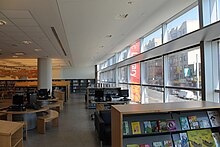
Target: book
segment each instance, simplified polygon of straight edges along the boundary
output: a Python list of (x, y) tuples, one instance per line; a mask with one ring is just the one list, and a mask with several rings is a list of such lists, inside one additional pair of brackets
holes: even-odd
[(149, 121), (144, 121), (143, 123), (144, 133), (152, 133), (152, 131), (151, 122)]
[(123, 135), (128, 135), (129, 134), (129, 130), (128, 121), (123, 121)]
[(175, 131), (177, 129), (175, 120), (167, 120), (167, 130), (170, 131)]
[(180, 117), (180, 121), (181, 129), (184, 130), (189, 130), (190, 129), (187, 117), (183, 116), (185, 117)]
[(180, 134), (181, 146), (184, 147), (189, 147), (189, 145), (187, 133), (180, 133), (179, 136)]
[(158, 123), (158, 128), (159, 132), (167, 132), (168, 131), (167, 127), (167, 123), (166, 120), (159, 120)]
[(149, 121), (151, 122), (152, 132), (159, 132), (158, 127), (158, 122), (156, 121)]
[(125, 147), (139, 147), (139, 145), (137, 144), (129, 144)]
[(187, 131), (187, 133), (188, 137), (190, 146), (199, 146), (204, 147), (202, 146), (207, 147), (205, 146), (213, 147), (215, 146), (215, 142), (213, 138), (211, 129), (201, 129), (203, 130), (199, 130)]
[(220, 117), (218, 111), (207, 111), (208, 117), (211, 123), (211, 126), (214, 127), (219, 127), (220, 125)]
[(142, 144), (138, 147), (150, 147), (150, 145), (148, 144)]
[(153, 147), (163, 147), (163, 143), (161, 142), (153, 142)]
[(174, 147), (182, 147), (181, 142), (181, 140), (175, 140), (174, 143)]
[(207, 128), (211, 127), (209, 121), (205, 119), (201, 120), (200, 119), (199, 124), (200, 128)]
[(165, 140), (164, 143), (164, 147), (173, 147), (172, 140)]
[(189, 124), (191, 129), (199, 129), (199, 124), (197, 120), (197, 117), (195, 116), (188, 116)]
[(141, 122), (131, 122), (132, 130), (132, 134), (141, 134), (140, 123)]
[(216, 147), (220, 147), (220, 136), (218, 132), (214, 132), (216, 133), (212, 133), (212, 134)]

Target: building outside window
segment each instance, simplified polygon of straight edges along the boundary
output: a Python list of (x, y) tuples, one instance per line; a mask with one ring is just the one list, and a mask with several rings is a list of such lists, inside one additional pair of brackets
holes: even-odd
[(167, 42), (180, 37), (193, 31), (199, 29), (199, 19), (198, 10), (198, 6), (196, 6), (175, 19), (166, 24), (166, 29), (164, 37), (164, 42)]
[(141, 40), (141, 52), (143, 52), (158, 46), (162, 44), (162, 28), (159, 29), (148, 35)]
[(128, 67), (126, 66), (119, 68), (119, 77), (118, 81), (119, 79), (119, 84), (121, 83), (124, 84), (122, 83), (127, 83), (128, 81)]
[(129, 47), (126, 48), (120, 52), (118, 54), (118, 58), (117, 62), (120, 62), (128, 58)]
[(142, 81), (142, 96), (141, 103), (162, 103), (163, 101), (163, 58), (161, 57), (156, 59), (146, 61), (142, 63), (142, 77), (141, 75)]
[[(200, 48), (197, 47), (197, 48), (186, 50), (168, 55), (168, 62), (167, 73), (168, 79), (166, 87), (168, 88), (168, 98), (167, 96), (169, 102), (178, 101), (200, 100), (201, 100), (201, 71)], [(188, 60), (183, 60), (185, 58)]]

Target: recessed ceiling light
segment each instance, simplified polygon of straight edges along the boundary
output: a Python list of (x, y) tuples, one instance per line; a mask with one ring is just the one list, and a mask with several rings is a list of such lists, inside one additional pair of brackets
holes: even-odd
[(34, 51), (38, 52), (42, 50), (43, 49), (34, 49)]
[(22, 40), (22, 43), (28, 45), (32, 43), (32, 42), (28, 40), (24, 40), (23, 42)]
[(132, 1), (128, 1), (128, 4), (132, 4), (133, 2)]
[(111, 38), (112, 36), (113, 35), (109, 34), (105, 36), (108, 38)]
[(18, 56), (23, 56), (25, 54), (22, 52), (16, 52), (15, 55)]
[(15, 55), (11, 56), (14, 58), (18, 58), (19, 57)]
[(101, 47), (100, 45), (100, 48), (104, 48), (103, 44)]
[(7, 22), (3, 20), (0, 20), (0, 26), (3, 26), (7, 24)]
[(127, 12), (126, 14), (122, 14), (116, 15), (115, 19), (119, 20), (124, 19), (126, 19), (128, 16)]

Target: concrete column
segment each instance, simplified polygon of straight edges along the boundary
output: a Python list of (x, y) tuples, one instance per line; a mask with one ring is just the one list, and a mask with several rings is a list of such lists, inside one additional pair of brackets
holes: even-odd
[(38, 89), (47, 89), (49, 90), (50, 88), (50, 93), (52, 93), (52, 60), (49, 58), (38, 58)]

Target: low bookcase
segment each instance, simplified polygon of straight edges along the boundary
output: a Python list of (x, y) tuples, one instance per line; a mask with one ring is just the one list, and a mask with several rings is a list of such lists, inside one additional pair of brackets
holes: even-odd
[(111, 122), (112, 136), (112, 147), (144, 147), (149, 146), (153, 147), (160, 146), (180, 146), (186, 144), (189, 146), (196, 145), (213, 145), (220, 141), (220, 137), (219, 133), (220, 127), (220, 104), (211, 102), (197, 101), (199, 102), (183, 102), (161, 103), (153, 104), (113, 105), (111, 110), (112, 116)]

